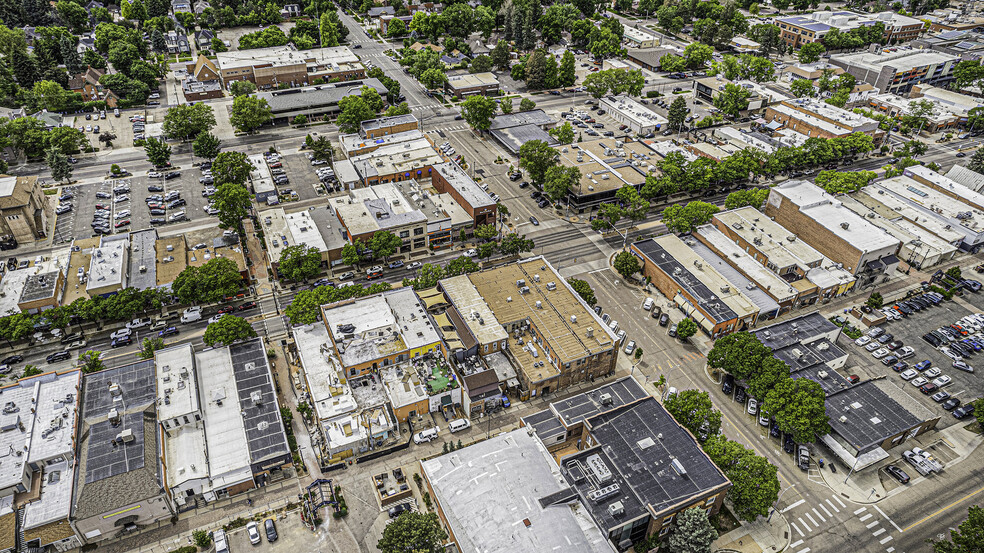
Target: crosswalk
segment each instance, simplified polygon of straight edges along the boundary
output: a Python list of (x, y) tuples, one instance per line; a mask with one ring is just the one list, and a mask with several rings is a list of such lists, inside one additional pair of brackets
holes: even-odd
[(471, 128), (467, 125), (449, 125), (451, 126), (444, 127), (440, 129), (434, 129), (425, 131), (425, 134), (431, 134), (438, 135), (442, 132), (450, 132), (464, 130)]
[(811, 549), (806, 543), (828, 523), (842, 525), (846, 523), (845, 516), (848, 520), (853, 519), (862, 524), (865, 528), (879, 544), (886, 547), (885, 552), (892, 553), (896, 550), (890, 545), (894, 538), (891, 534), (892, 530), (891, 526), (898, 528), (877, 506), (861, 506), (856, 509), (852, 509), (834, 494), (819, 501), (808, 503), (806, 499), (800, 499), (781, 510), (789, 523), (794, 534), (788, 550), (794, 553), (810, 553)]
[(697, 361), (702, 361), (705, 357), (702, 353), (694, 352), (681, 356), (677, 359), (673, 359), (667, 356), (665, 362), (659, 362), (655, 364), (658, 371), (667, 372), (675, 368), (681, 367), (690, 363)]

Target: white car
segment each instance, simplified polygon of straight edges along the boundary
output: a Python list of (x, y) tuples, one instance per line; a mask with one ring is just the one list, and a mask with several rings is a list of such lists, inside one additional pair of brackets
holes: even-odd
[(208, 324), (210, 324), (218, 322), (225, 314), (218, 314), (213, 316), (208, 319)]
[(890, 351), (886, 348), (880, 348), (872, 353), (872, 356), (876, 359), (880, 359), (888, 355)]
[(110, 336), (112, 340), (116, 340), (123, 337), (130, 336), (132, 331), (128, 328), (123, 328), (113, 332)]
[(951, 383), (952, 381), (951, 377), (946, 375), (942, 375), (932, 381), (932, 383), (941, 388)]
[(865, 348), (868, 352), (872, 352), (882, 347), (881, 346), (878, 342), (869, 342), (865, 347)]
[(923, 385), (929, 382), (926, 378), (920, 376), (910, 381), (910, 382), (913, 386), (918, 387)]
[(748, 400), (747, 413), (750, 415), (756, 415), (758, 411), (758, 403), (755, 398), (751, 398)]
[(925, 371), (922, 375), (928, 378), (933, 378), (941, 374), (941, 369), (938, 367), (932, 367)]
[(867, 335), (873, 338), (877, 338), (879, 336), (884, 333), (884, 329), (883, 329), (879, 327), (874, 327), (868, 331)]
[(113, 201), (115, 203), (120, 203), (125, 201), (129, 201), (129, 199), (130, 199), (128, 195), (122, 195), (114, 198)]
[(478, 253), (476, 249), (470, 249), (466, 251), (465, 250), (464, 255), (471, 258), (475, 257), (479, 254)]
[(860, 346), (864, 346), (871, 342), (871, 338), (868, 336), (862, 336), (855, 340), (856, 345)]
[(129, 210), (121, 210), (115, 214), (114, 218), (117, 220), (123, 219), (129, 217), (131, 213)]
[(260, 534), (258, 530), (258, 523), (255, 521), (251, 521), (246, 525), (246, 529), (249, 539), (250, 543), (254, 545), (261, 543), (261, 538)]
[(900, 377), (904, 380), (910, 380), (916, 377), (920, 373), (914, 369), (908, 369), (900, 373)]
[(419, 268), (423, 265), (422, 264), (421, 262), (413, 262), (408, 264), (404, 267), (408, 270), (414, 270)]
[(160, 178), (162, 175), (162, 173), (155, 171), (151, 171), (147, 174), (149, 178)]
[(131, 330), (135, 330), (141, 328), (151, 325), (152, 321), (150, 318), (136, 318), (126, 324), (126, 327)]

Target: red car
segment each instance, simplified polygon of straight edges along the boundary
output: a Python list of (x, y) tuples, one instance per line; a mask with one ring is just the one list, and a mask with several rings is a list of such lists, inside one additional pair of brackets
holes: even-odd
[(238, 311), (245, 311), (257, 308), (258, 306), (257, 302), (252, 301), (241, 304), (237, 308)]
[(129, 219), (125, 219), (120, 221), (115, 224), (115, 228), (120, 228), (125, 227), (130, 225), (131, 221)]
[(236, 310), (233, 306), (226, 306), (221, 308), (217, 311), (217, 314), (221, 315), (231, 313)]
[(111, 208), (110, 207), (104, 204), (96, 204), (95, 207), (95, 209), (100, 210), (108, 210)]

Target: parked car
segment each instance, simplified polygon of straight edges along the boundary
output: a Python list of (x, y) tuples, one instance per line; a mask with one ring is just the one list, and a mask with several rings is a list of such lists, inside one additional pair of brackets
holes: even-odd
[(258, 530), (258, 523), (255, 521), (250, 521), (246, 526), (247, 535), (249, 540), (252, 545), (257, 545), (261, 543), (261, 537)]
[(903, 484), (910, 482), (910, 477), (901, 469), (894, 465), (890, 464), (885, 467), (885, 471), (899, 482)]
[(62, 351), (56, 352), (49, 355), (46, 358), (47, 363), (51, 364), (59, 361), (66, 360), (71, 358), (71, 354), (69, 350), (64, 350)]
[(267, 539), (267, 541), (271, 543), (277, 541), (279, 536), (273, 519), (266, 519), (264, 522), (264, 528)]

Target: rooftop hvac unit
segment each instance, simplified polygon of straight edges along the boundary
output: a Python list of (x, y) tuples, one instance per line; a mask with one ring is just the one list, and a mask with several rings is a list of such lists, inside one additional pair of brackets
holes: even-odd
[(588, 499), (593, 502), (598, 502), (605, 498), (613, 495), (619, 492), (620, 486), (617, 484), (612, 484), (588, 493)]
[(523, 294), (528, 294), (530, 290), (529, 287), (525, 286), (524, 285), (521, 289), (520, 287), (520, 293)]
[(540, 282), (540, 278), (539, 274), (534, 274), (533, 278), (533, 282), (537, 283)]
[(576, 315), (571, 315), (571, 323), (576, 325), (577, 319)]
[(623, 503), (619, 501), (609, 505), (608, 509), (608, 513), (613, 517), (617, 516), (621, 516), (624, 512), (624, 508)]
[(681, 476), (686, 476), (687, 472), (681, 462), (676, 457), (671, 461), (671, 465), (676, 472)]
[(603, 406), (604, 405), (609, 405), (613, 403), (613, 401), (612, 397), (610, 393), (604, 393), (600, 395), (600, 400)]
[(604, 462), (599, 454), (594, 454), (586, 457), (586, 462), (590, 471), (600, 483), (604, 483), (612, 479), (612, 473), (611, 471)]
[(586, 330), (586, 335), (588, 338), (592, 338), (594, 330), (593, 327), (588, 327)]
[(822, 370), (817, 372), (818, 377), (822, 379), (826, 379), (828, 375), (827, 371)]
[(522, 288), (526, 286), (525, 280), (518, 280), (517, 279), (516, 284), (518, 288)]
[(552, 291), (556, 290), (556, 283), (554, 282), (550, 282), (546, 284), (546, 287), (548, 291)]
[(536, 301), (535, 304), (536, 309), (542, 309), (542, 302), (540, 301)]
[(125, 429), (119, 433), (117, 437), (118, 440), (124, 443), (130, 443), (134, 441), (134, 437), (132, 429)]

